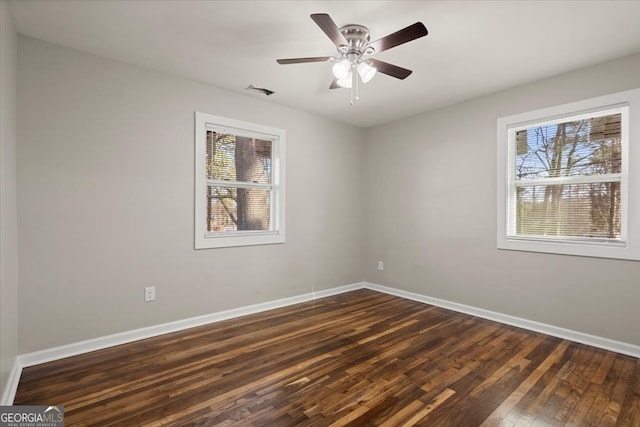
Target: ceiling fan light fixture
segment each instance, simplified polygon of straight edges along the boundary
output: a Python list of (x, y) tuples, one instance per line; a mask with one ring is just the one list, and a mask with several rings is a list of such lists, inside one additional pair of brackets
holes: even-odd
[(358, 94), (360, 83), (368, 83), (379, 70), (383, 74), (402, 80), (409, 76), (413, 71), (369, 57), (427, 35), (428, 31), (422, 22), (417, 22), (386, 36), (371, 42), (369, 28), (356, 24), (350, 24), (339, 27), (327, 13), (314, 13), (309, 16), (329, 38), (337, 48), (338, 57), (313, 57), (282, 59), (277, 59), (278, 64), (291, 64), (315, 62), (333, 62), (332, 73), (335, 77), (329, 88), (333, 89), (340, 87), (351, 89), (351, 106), (359, 98)]
[(351, 65), (350, 61), (347, 59), (343, 59), (333, 65), (332, 70), (335, 77), (339, 80), (347, 78), (350, 75)]
[(364, 62), (360, 62), (357, 67), (358, 72), (361, 78), (363, 83), (366, 83), (370, 81), (375, 75), (377, 71), (377, 69), (370, 65)]

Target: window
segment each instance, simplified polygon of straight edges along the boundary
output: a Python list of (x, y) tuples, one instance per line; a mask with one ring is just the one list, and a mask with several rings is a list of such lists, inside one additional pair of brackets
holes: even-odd
[(284, 174), (285, 131), (269, 127), (196, 112), (195, 117), (195, 249), (281, 243), (285, 242)]
[(498, 248), (575, 255), (628, 259), (640, 259), (640, 157), (640, 89), (629, 91), (498, 119)]

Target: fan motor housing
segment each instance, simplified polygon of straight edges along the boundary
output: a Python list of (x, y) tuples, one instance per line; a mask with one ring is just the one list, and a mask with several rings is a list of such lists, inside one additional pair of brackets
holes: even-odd
[[(370, 34), (368, 28), (364, 26), (355, 24), (349, 24), (340, 28), (340, 31), (348, 43), (348, 46), (340, 46), (339, 50), (341, 53), (352, 54), (356, 54), (358, 57), (364, 54), (370, 39)], [(366, 52), (368, 55), (374, 52)]]

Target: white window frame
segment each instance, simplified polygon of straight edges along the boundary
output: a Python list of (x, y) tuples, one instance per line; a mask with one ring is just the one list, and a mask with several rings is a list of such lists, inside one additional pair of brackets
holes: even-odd
[[(285, 243), (285, 160), (286, 132), (282, 129), (199, 112), (195, 112), (195, 228), (194, 235), (195, 249), (202, 249), (259, 245), (278, 244)], [(271, 196), (271, 230), (261, 231), (240, 231), (220, 233), (207, 232), (206, 218), (207, 214), (206, 203), (206, 191), (208, 183), (206, 176), (206, 134), (207, 130), (272, 141), (272, 181), (271, 185), (258, 184), (270, 190)]]
[[(640, 260), (640, 89), (631, 90), (500, 118), (497, 122), (497, 249), (539, 252), (557, 254), (635, 260)], [(509, 204), (516, 199), (510, 196), (515, 190), (514, 158), (516, 147), (515, 135), (518, 130), (536, 125), (556, 123), (585, 114), (604, 111), (622, 107), (622, 171), (620, 175), (621, 189), (621, 239), (614, 241), (599, 239), (536, 238), (515, 235), (510, 218), (511, 212), (516, 212)], [(569, 185), (574, 178), (568, 177), (561, 183)]]

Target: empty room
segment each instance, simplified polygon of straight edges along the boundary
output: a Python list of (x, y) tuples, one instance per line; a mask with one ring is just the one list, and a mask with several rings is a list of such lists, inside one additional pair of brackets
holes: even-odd
[(94, 426), (640, 426), (640, 1), (330, 1), (0, 0), (0, 425)]

